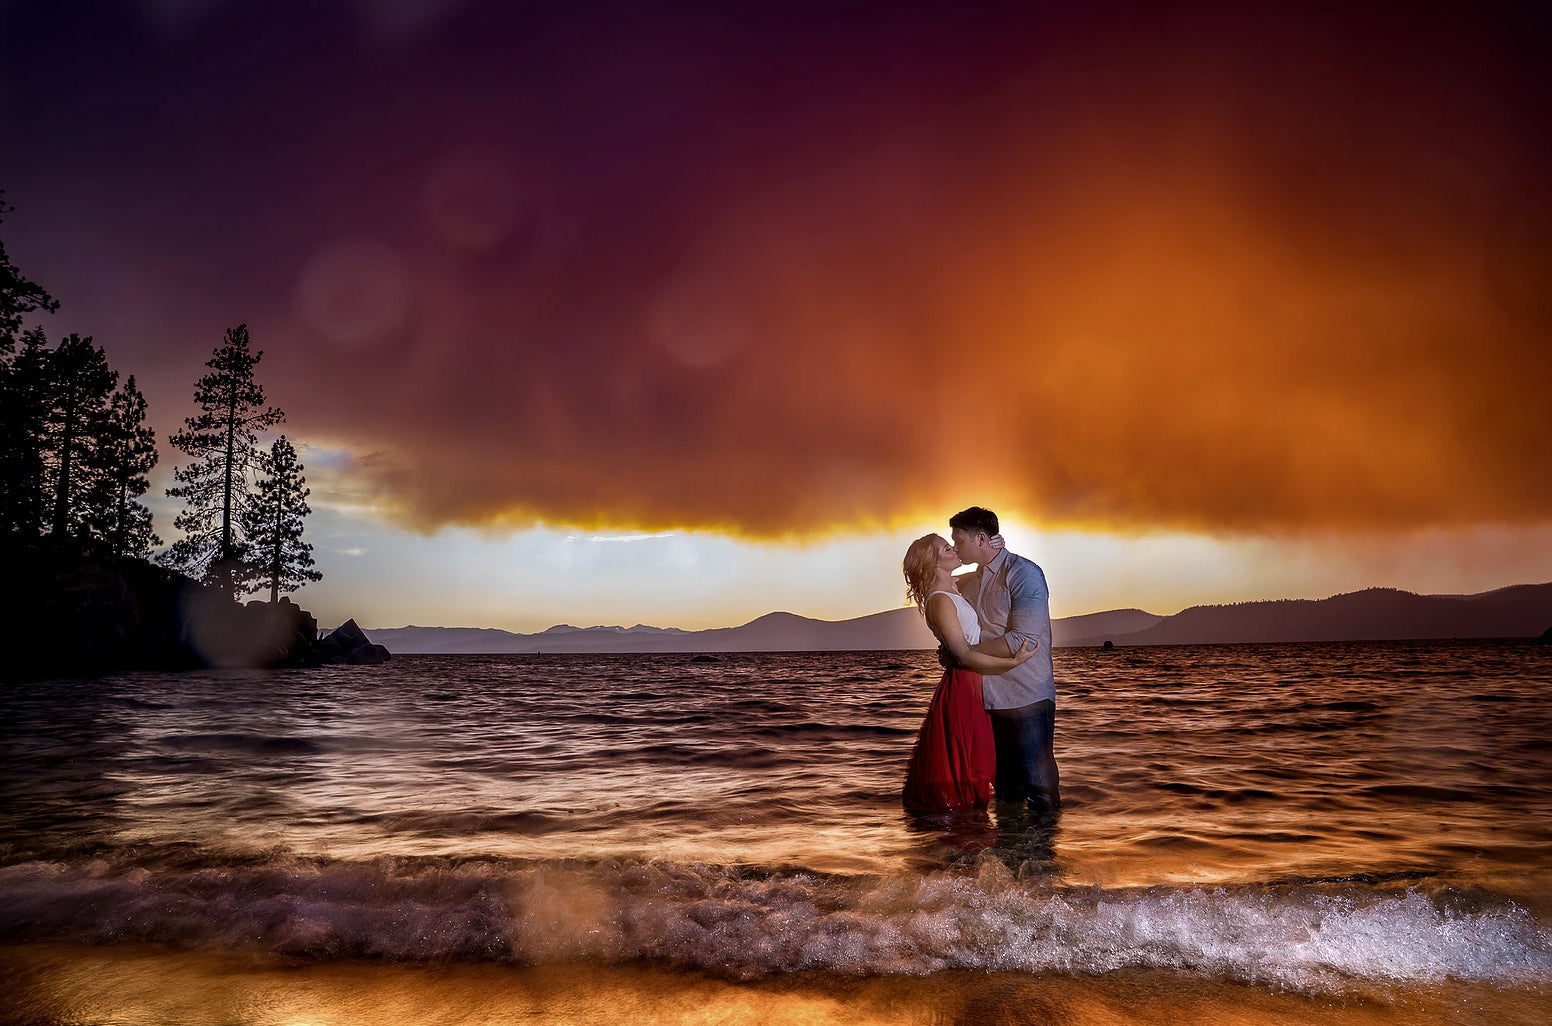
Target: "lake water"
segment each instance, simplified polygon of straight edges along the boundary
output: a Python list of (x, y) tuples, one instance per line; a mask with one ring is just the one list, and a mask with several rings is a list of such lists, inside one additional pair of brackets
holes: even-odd
[(1552, 649), (1513, 642), (1058, 650), (1058, 747), (1066, 807), (1054, 826), (990, 812), (943, 823), (908, 819), (898, 805), (905, 760), (939, 671), (932, 653), (746, 654), (698, 663), (683, 655), (400, 657), (383, 666), (258, 673), (139, 674), (12, 686), (0, 691), (0, 971), (7, 980), (0, 1021), (57, 1023), (940, 1022), (1542, 1023), (1552, 1019)]

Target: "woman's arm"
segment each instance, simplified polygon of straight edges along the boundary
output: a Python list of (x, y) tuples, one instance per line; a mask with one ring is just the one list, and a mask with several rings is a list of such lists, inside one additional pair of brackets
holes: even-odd
[(1035, 648), (1025, 646), (1011, 656), (997, 656), (978, 651), (966, 642), (952, 598), (946, 595), (932, 595), (928, 600), (925, 610), (928, 625), (943, 643), (958, 665), (982, 674), (1000, 674), (1012, 669), (1034, 654)]

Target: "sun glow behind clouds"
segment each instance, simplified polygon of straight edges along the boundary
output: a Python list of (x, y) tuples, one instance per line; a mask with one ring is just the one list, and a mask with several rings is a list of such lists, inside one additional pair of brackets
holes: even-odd
[[(837, 621), (904, 605), (900, 560), (909, 542), (926, 533), (947, 534), (946, 519), (840, 533), (810, 541), (757, 541), (711, 531), (586, 529), (556, 525), (509, 529), (445, 528), (428, 534), (399, 528), (387, 521), (379, 498), (352, 473), (357, 459), (345, 448), (300, 444), (314, 510), (305, 535), (326, 578), (296, 596), (327, 627), (352, 617), (368, 628), (416, 625), (495, 627), (529, 634), (559, 623), (673, 626), (688, 629), (733, 626), (777, 610)], [(1190, 605), (1278, 598), (1316, 598), (1373, 586), (1390, 586), (1423, 593), (1475, 593), (1510, 584), (1552, 581), (1552, 526), (1493, 525), (1408, 532), (1310, 532), (1275, 535), (1222, 535), (1162, 531), (1129, 533), (1046, 528), (1016, 516), (1003, 516), (1009, 548), (1040, 563), (1049, 580), (1053, 617), (1132, 607), (1168, 614)], [(162, 495), (173, 459), (159, 467), (150, 497), (160, 525), (170, 525), (175, 509)], [(966, 493), (960, 505), (990, 498)]]
[[(477, 626), (531, 633), (559, 623), (670, 626), (693, 629), (738, 625), (778, 609), (832, 621), (865, 615), (905, 604), (900, 562), (908, 542), (927, 532), (947, 533), (946, 524), (922, 524), (900, 531), (860, 533), (813, 543), (759, 543), (707, 532), (671, 531), (649, 534), (593, 533), (543, 527), (502, 535), (456, 527), (427, 536), (324, 509), (309, 527), (326, 578), (297, 596), (327, 626), (353, 616), (366, 627)], [(1315, 598), (1381, 584), (1427, 593), (1471, 593), (1513, 582), (1552, 581), (1552, 529), (1488, 528), (1373, 537), (1221, 538), (1189, 534), (1126, 535), (1075, 531), (1045, 531), (1014, 521), (1004, 525), (1010, 548), (1041, 563), (1050, 584), (1054, 617), (1132, 606), (1169, 614), (1189, 605), (1287, 597)], [(362, 557), (336, 556), (334, 551), (366, 549)]]

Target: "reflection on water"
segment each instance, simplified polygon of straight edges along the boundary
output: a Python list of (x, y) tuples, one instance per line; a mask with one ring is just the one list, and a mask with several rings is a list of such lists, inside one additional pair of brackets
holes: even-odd
[(1018, 879), (1059, 876), (1057, 845), (1061, 820), (1060, 812), (1032, 813), (1024, 803), (994, 803), (989, 808), (928, 815), (907, 816), (905, 822), (906, 830), (920, 839), (921, 849), (914, 864), (922, 870), (944, 866), (962, 869), (973, 869), (980, 858), (993, 857), (1005, 865)]
[(65, 851), (192, 844), (226, 852), (276, 849), (341, 858), (423, 855), (585, 859), (623, 857), (807, 867), (824, 872), (884, 872), (951, 864), (980, 845), (1078, 884), (1201, 883), (1415, 873), (1504, 887), (1536, 900), (1552, 889), (1552, 657), (1545, 648), (1491, 642), (1058, 651), (1061, 696), (1057, 740), (1068, 804), (1055, 831), (1015, 824), (996, 839), (974, 822), (927, 830), (902, 815), (897, 798), (905, 761), (938, 670), (930, 653), (753, 655), (695, 664), (681, 656), (405, 657), (384, 666), (273, 673), (144, 674), (10, 689), (0, 697), (4, 775), (0, 851), (10, 861)]
[(931, 653), (754, 654), (695, 664), (683, 656), (405, 657), (381, 666), (260, 673), (142, 674), (6, 688), (0, 702), (0, 968), (23, 996), (11, 1021), (74, 1022), (619, 1021), (832, 1022), (1536, 1022), (1552, 1020), (1552, 745), (1552, 650), (1502, 642), (1058, 651), (1058, 747), (1066, 808), (1053, 820), (1002, 807), (934, 820), (905, 817), (898, 801), (905, 761), (939, 669)]

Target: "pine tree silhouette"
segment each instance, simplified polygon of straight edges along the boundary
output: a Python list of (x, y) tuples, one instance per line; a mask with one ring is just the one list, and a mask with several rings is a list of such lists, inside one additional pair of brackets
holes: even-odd
[[(53, 313), (59, 305), (43, 288), (25, 277), (10, 259), (0, 239), (0, 541), (28, 544), (35, 542), (42, 530), (41, 472), (38, 444), (42, 429), (38, 421), (41, 397), (35, 390), (44, 378), (40, 358), (47, 345), (40, 328), (20, 335), (25, 316), (33, 312)], [(14, 208), (7, 205), (0, 189), (0, 224)]]
[(152, 530), (152, 514), (138, 499), (149, 488), (147, 474), (159, 462), (154, 431), (145, 425), (146, 401), (136, 385), (135, 377), (131, 374), (121, 387), (113, 393), (98, 448), (94, 469), (97, 475), (91, 504), (94, 532), (105, 541), (113, 557), (140, 556), (162, 543)]
[(42, 535), (48, 506), (42, 443), (50, 402), (48, 392), (50, 350), (42, 328), (34, 328), (21, 335), (21, 348), (0, 368), (0, 533), (1, 538), (24, 547), (34, 545)]
[(301, 541), (304, 519), (311, 512), (306, 500), (309, 494), (295, 448), (282, 434), (260, 458), (259, 467), (261, 475), (250, 501), (244, 508), (243, 528), (249, 547), (250, 585), (269, 585), (271, 602), (277, 602), (281, 591), (292, 591), (308, 582), (322, 580), (322, 573), (313, 570), (312, 545)]
[(254, 379), (254, 369), (263, 357), (262, 351), (252, 353), (246, 324), (228, 330), (206, 366), (212, 369), (196, 383), (195, 400), (202, 412), (185, 420), (185, 427), (168, 440), (194, 461), (174, 470), (175, 485), (166, 494), (187, 502), (174, 525), (185, 533), (161, 557), (165, 563), (204, 578), (235, 598), (248, 575), (244, 567), (245, 543), (240, 534), (240, 516), (249, 492), (249, 477), (260, 456), (255, 447), (258, 433), (284, 421), (282, 411), (265, 406), (264, 390)]
[(48, 405), (43, 420), (42, 456), (52, 489), (51, 534), (57, 539), (89, 537), (94, 480), (94, 464), (108, 418), (110, 398), (119, 375), (109, 367), (104, 350), (90, 338), (71, 333), (48, 355), (46, 396)]

